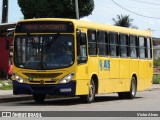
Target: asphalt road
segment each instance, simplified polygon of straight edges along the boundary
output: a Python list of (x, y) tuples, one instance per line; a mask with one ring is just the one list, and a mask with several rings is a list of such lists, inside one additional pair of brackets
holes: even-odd
[[(119, 99), (117, 94), (111, 94), (96, 96), (95, 102), (91, 104), (86, 104), (82, 103), (78, 97), (76, 98), (64, 98), (48, 99), (42, 104), (38, 104), (33, 101), (34, 100), (26, 101), (0, 103), (0, 111), (48, 111), (57, 111), (160, 111), (160, 90), (160, 89), (155, 88), (157, 89), (152, 89), (150, 92), (149, 90), (141, 92), (137, 92), (136, 99), (132, 100), (123, 100)], [(120, 117), (122, 118), (116, 117), (83, 117), (83, 120), (108, 120), (128, 120), (128, 118), (126, 117)], [(149, 118), (151, 117), (137, 117), (139, 116), (133, 117), (129, 117), (129, 120), (159, 120), (160, 114), (160, 112), (159, 113), (159, 117), (155, 117)], [(58, 120), (56, 119), (65, 120), (82, 120), (82, 118), (80, 117), (69, 117), (62, 116), (62, 117), (47, 118), (47, 119)]]
[(94, 103), (90, 104), (84, 104), (83, 101), (82, 103), (78, 97), (76, 98), (66, 98), (50, 99), (44, 100), (46, 101), (42, 104), (38, 104), (33, 101), (34, 100), (17, 102), (0, 103), (0, 111), (160, 111), (160, 90), (151, 90), (153, 91), (148, 91), (138, 92), (136, 96), (136, 99), (132, 100), (123, 100), (119, 99), (117, 94), (111, 94), (96, 96), (95, 101)]

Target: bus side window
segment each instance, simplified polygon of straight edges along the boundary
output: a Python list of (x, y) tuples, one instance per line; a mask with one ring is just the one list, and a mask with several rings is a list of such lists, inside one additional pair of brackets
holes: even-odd
[(118, 35), (119, 34), (110, 32), (109, 35), (109, 47), (110, 45), (109, 53), (111, 57), (118, 57), (119, 56), (118, 45)]
[(123, 58), (128, 57), (128, 36), (124, 34), (120, 34), (119, 36), (120, 40), (120, 56)]
[(88, 32), (88, 52), (90, 56), (96, 56), (97, 54), (97, 39), (96, 30), (89, 29)]
[(145, 42), (146, 42), (144, 37), (139, 37), (139, 51), (140, 59), (145, 59), (147, 55), (146, 54), (146, 46)]
[(152, 59), (152, 49), (151, 38), (147, 38), (147, 47), (148, 55), (148, 59)]
[(77, 54), (78, 64), (85, 63), (87, 62), (87, 47), (86, 38), (86, 34), (84, 33), (77, 33)]
[(137, 36), (130, 35), (130, 42), (129, 46), (130, 52), (130, 57), (133, 58), (138, 58), (138, 47), (137, 40)]
[(97, 34), (98, 38), (97, 36), (99, 50), (99, 56), (107, 56), (108, 50), (108, 37), (106, 32), (102, 31), (98, 31)]

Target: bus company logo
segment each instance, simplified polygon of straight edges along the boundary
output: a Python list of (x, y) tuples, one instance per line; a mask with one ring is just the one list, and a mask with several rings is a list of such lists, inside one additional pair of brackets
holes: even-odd
[(110, 60), (104, 60), (104, 65), (102, 60), (99, 61), (99, 62), (99, 66), (101, 71), (104, 70), (110, 70)]
[(11, 114), (11, 112), (2, 112), (2, 117), (12, 117)]
[(104, 69), (106, 70), (110, 70), (110, 60), (105, 60), (104, 63)]

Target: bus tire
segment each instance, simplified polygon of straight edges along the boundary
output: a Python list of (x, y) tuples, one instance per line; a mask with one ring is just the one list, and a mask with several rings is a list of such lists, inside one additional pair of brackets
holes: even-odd
[(83, 95), (79, 96), (82, 101), (86, 103), (92, 103), (94, 101), (95, 95), (95, 82), (92, 80), (91, 79), (89, 90), (89, 94), (87, 95)]
[(129, 92), (126, 92), (126, 98), (129, 99), (134, 99), (136, 95), (137, 89), (137, 82), (135, 77), (132, 77), (131, 83), (130, 90)]
[(33, 98), (36, 103), (43, 103), (46, 97), (46, 94), (40, 94), (42, 95), (38, 94), (33, 94)]

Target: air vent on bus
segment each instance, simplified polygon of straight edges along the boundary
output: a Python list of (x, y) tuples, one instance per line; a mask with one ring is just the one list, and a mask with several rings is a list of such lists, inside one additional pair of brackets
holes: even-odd
[(30, 78), (55, 78), (61, 75), (63, 73), (44, 73), (46, 74), (42, 73), (22, 73), (25, 75)]

